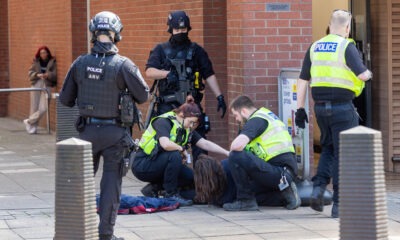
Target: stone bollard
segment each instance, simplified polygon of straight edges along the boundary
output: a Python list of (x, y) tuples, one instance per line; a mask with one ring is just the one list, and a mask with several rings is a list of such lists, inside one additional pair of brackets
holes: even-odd
[(345, 240), (364, 239), (388, 239), (388, 231), (387, 208), (383, 155), (381, 132), (361, 126), (359, 126), (340, 133), (339, 193), (340, 239)]
[(89, 240), (89, 239), (98, 240), (97, 220), (95, 196), (95, 186), (92, 157), (92, 143), (75, 138), (70, 138), (56, 143), (56, 164), (55, 168), (56, 172), (55, 187), (55, 235), (54, 240), (76, 240), (80, 239)]
[(58, 95), (55, 96), (56, 100), (56, 114), (57, 118), (56, 125), (56, 142), (60, 141), (73, 137), (77, 137), (80, 135), (79, 134), (75, 128), (75, 122), (77, 118), (79, 115), (79, 111), (77, 106), (72, 107), (72, 108), (62, 105), (59, 100)]

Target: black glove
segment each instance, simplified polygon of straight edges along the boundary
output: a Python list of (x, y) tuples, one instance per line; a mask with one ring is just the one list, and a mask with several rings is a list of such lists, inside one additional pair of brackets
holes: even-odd
[(308, 122), (308, 117), (306, 112), (304, 108), (298, 108), (295, 114), (295, 124), (300, 128), (304, 129), (305, 127), (305, 122), (309, 123)]
[(178, 86), (178, 82), (179, 80), (176, 72), (172, 70), (167, 74), (167, 79), (168, 87), (174, 87)]
[(224, 100), (224, 96), (222, 94), (218, 96), (217, 99), (218, 103), (217, 108), (217, 112), (221, 111), (219, 110), (222, 109), (222, 113), (221, 118), (223, 118), (225, 114), (227, 109), (226, 104)]

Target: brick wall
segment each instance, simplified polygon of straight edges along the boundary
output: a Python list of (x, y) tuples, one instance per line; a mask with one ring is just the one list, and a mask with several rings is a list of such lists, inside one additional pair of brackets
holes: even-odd
[[(227, 16), (226, 7), (226, 0), (217, 0), (215, 1), (204, 1), (203, 13), (202, 14), (204, 47), (207, 51), (213, 63), (214, 70), (222, 93), (225, 97), (225, 101), (229, 104), (229, 100), (227, 94), (227, 38), (226, 34), (227, 32), (226, 20)], [(209, 117), (210, 115), (211, 126), (211, 130), (208, 135), (208, 138), (224, 147), (229, 147), (229, 144), (227, 140), (228, 132), (229, 109), (222, 120), (221, 117), (221, 111), (217, 113), (217, 102), (214, 93), (208, 88), (206, 88), (205, 99), (206, 112)]]
[[(279, 104), (278, 93), (278, 84), (277, 79), (282, 68), (300, 68), (305, 53), (312, 40), (311, 30), (312, 24), (311, 14), (312, 6), (312, 0), (290, 0), (280, 3), (288, 6), (287, 11), (267, 11), (267, 4), (274, 3), (279, 3), (279, 1), (259, 1), (245, 2), (238, 0), (227, 0), (228, 10), (227, 24), (228, 60), (228, 92), (229, 100), (241, 94), (246, 94), (254, 100), (257, 106), (264, 106), (277, 113)], [(232, 118), (229, 122), (229, 136), (230, 140), (237, 135), (238, 126)]]
[[(9, 1), (9, 18), (13, 20), (9, 22), (10, 38), (10, 44), (9, 48), (10, 54), (10, 87), (15, 88), (30, 87), (30, 83), (27, 78), (27, 73), (38, 47), (42, 45), (47, 45), (53, 54), (57, 57), (58, 81), (58, 87), (53, 91), (58, 91), (62, 85), (62, 81), (72, 61), (71, 41), (76, 41), (74, 36), (71, 35), (71, 5), (70, 1), (54, 1), (48, 0), (42, 1), (36, 0), (28, 1), (17, 0), (13, 1)], [(29, 114), (30, 99), (29, 92), (17, 92), (10, 95), (8, 106), (8, 115), (17, 119), (25, 119)], [(50, 115), (51, 125), (54, 130), (55, 124), (55, 101), (52, 101), (50, 107)], [(41, 121), (41, 125), (46, 126), (45, 116)]]
[[(0, 5), (2, 6), (0, 9), (0, 31), (3, 35), (0, 39), (0, 88), (9, 88), (9, 68), (8, 53), (9, 55), (8, 46), (8, 15), (7, 11), (8, 1), (6, 0), (0, 0)], [(9, 93), (0, 93), (0, 117), (4, 117), (7, 113), (8, 97)]]
[[(124, 27), (121, 34), (123, 38), (118, 45), (121, 54), (130, 58), (137, 64), (143, 75), (150, 50), (158, 43), (169, 39), (166, 22), (169, 11), (183, 9), (189, 14), (193, 30), (190, 33), (190, 38), (204, 47), (212, 60), (220, 87), (225, 96), (227, 104), (239, 94), (248, 94), (253, 98), (258, 106), (265, 106), (278, 113), (278, 89), (277, 78), (281, 68), (293, 67), (299, 68), (305, 52), (311, 41), (311, 0), (290, 0), (285, 2), (289, 7), (289, 11), (266, 11), (266, 4), (277, 1), (259, 1), (245, 2), (238, 0), (192, 1), (171, 1), (167, 3), (160, 1), (144, 1), (137, 3), (126, 0), (120, 1), (105, 0), (90, 2), (90, 18), (98, 12), (106, 10), (113, 11), (121, 17)], [(86, 2), (77, 0), (69, 1), (28, 1), (16, 0), (9, 2), (10, 28), (10, 87), (29, 87), (29, 82), (25, 79), (34, 53), (39, 45), (46, 44), (57, 57), (58, 69), (58, 85), (55, 91), (60, 91), (64, 77), (73, 60), (82, 53), (87, 52), (87, 33)], [(223, 120), (216, 111), (217, 102), (211, 90), (207, 88), (204, 103), (205, 110), (210, 117), (213, 129), (208, 135), (210, 139), (226, 147), (233, 137), (237, 135), (238, 126), (229, 115), (229, 110)], [(9, 99), (9, 115), (18, 119), (24, 119), (29, 112), (29, 93), (14, 93)], [(51, 123), (55, 127), (55, 107), (53, 102), (50, 107)], [(148, 102), (139, 107), (146, 114)], [(151, 79), (146, 79), (149, 85), (153, 85)]]
[[(170, 1), (166, 2), (158, 1), (144, 1), (139, 4), (132, 4), (132, 1), (118, 1), (118, 5), (113, 1), (91, 1), (91, 16), (93, 16), (98, 12), (106, 10), (112, 11), (120, 17), (124, 27), (122, 33), (123, 39), (118, 45), (121, 54), (131, 58), (138, 66), (150, 87), (153, 81), (145, 77), (145, 66), (150, 50), (154, 48), (157, 43), (163, 42), (168, 40), (170, 35), (167, 31), (167, 19), (169, 11), (178, 10), (185, 10), (188, 14), (191, 20), (192, 30), (189, 35), (191, 39), (204, 47), (208, 53), (212, 61), (217, 78), (219, 79), (221, 90), (226, 93), (226, 29), (225, 25), (226, 11), (226, 0), (221, 0), (217, 1), (187, 1), (183, 3), (180, 1)], [(226, 123), (228, 116), (220, 120), (220, 113), (217, 114), (216, 110), (217, 102), (215, 96), (210, 89), (206, 88), (204, 104), (205, 110), (210, 117), (212, 131), (208, 134), (208, 138), (222, 145), (227, 145), (227, 128)], [(145, 103), (139, 107), (145, 116), (149, 104)], [(137, 129), (133, 136), (138, 136)]]

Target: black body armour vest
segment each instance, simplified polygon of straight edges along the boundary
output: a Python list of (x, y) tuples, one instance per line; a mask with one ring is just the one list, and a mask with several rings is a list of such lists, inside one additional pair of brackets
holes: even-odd
[(117, 74), (126, 58), (116, 54), (102, 57), (91, 54), (81, 56), (77, 64), (76, 73), (78, 77), (78, 102), (79, 112), (81, 116), (86, 117), (109, 118), (118, 118), (120, 114), (119, 111), (120, 90), (117, 85)]
[[(176, 60), (184, 60), (185, 62), (185, 68), (184, 70), (187, 76), (187, 81), (193, 81), (194, 79), (194, 75), (197, 70), (197, 68), (193, 59), (194, 54), (195, 50), (195, 45), (196, 44), (192, 43), (186, 48), (184, 48), (179, 50), (172, 48), (171, 44), (168, 42), (162, 43), (162, 47), (165, 55), (164, 64), (166, 66), (165, 69), (170, 69), (171, 65), (169, 59)], [(168, 86), (166, 86), (166, 78), (165, 81), (162, 81), (158, 84), (160, 84), (159, 91), (160, 89), (160, 94), (161, 96), (165, 96), (171, 94), (175, 92), (174, 90), (168, 89)], [(192, 82), (191, 85), (193, 84)]]

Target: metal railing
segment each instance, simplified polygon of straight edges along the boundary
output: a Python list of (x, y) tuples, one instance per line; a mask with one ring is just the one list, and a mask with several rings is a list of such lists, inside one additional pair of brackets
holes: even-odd
[(50, 92), (47, 88), (7, 88), (5, 89), (0, 89), (0, 93), (3, 92), (17, 92), (34, 91), (43, 91), (45, 92), (47, 96), (46, 107), (47, 125), (47, 130), (50, 135), (50, 121), (49, 106)]

